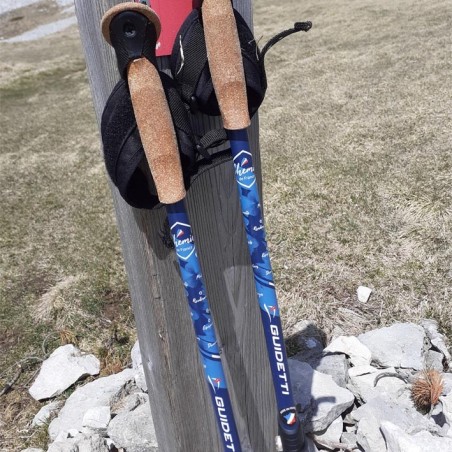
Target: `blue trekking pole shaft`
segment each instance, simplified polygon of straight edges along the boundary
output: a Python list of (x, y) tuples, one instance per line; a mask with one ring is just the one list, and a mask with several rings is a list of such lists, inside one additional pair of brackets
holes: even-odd
[(284, 343), (280, 314), (275, 287), (263, 219), (259, 192), (246, 130), (232, 131), (227, 131), (230, 142), (235, 174), (247, 239), (247, 243), (251, 260), (256, 290), (267, 347), (279, 413), (279, 429), (284, 451), (299, 451), (303, 443), (301, 427), (293, 397), (290, 380), (286, 351)]
[(198, 344), (199, 351), (209, 389), (225, 451), (242, 451), (233, 415), (232, 407), (220, 355), (220, 350), (216, 336), (212, 317), (208, 301), (198, 258), (189, 221), (183, 200), (166, 206), (171, 234), (175, 247), (185, 291)]
[(227, 0), (204, 0), (202, 6), (202, 14), (209, 67), (223, 122), (230, 142), (243, 217), (253, 270), (256, 289), (272, 375), (279, 414), (278, 419), (279, 434), (284, 452), (299, 452), (303, 450), (304, 438), (291, 389), (287, 358), (284, 343), (277, 299), (267, 245), (261, 207), (247, 131), (250, 121), (244, 72), (239, 39), (231, 1)]
[(119, 3), (108, 11), (102, 19), (102, 31), (106, 40), (115, 48), (120, 72), (122, 77), (127, 79), (131, 99), (139, 133), (160, 201), (166, 205), (171, 232), (178, 260), (181, 276), (190, 310), (191, 317), (219, 431), (224, 452), (242, 452), (220, 355), (220, 350), (216, 335), (191, 228), (184, 204), (185, 190), (178, 148), (172, 119), (156, 65), (155, 46), (160, 30), (160, 22), (155, 12), (145, 5), (137, 2)]

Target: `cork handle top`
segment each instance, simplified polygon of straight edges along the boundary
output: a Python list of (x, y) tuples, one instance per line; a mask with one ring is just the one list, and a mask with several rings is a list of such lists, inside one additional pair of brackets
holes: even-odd
[(231, 0), (204, 0), (202, 6), (202, 14), (208, 59), (212, 80), (222, 116), (224, 127), (230, 130), (238, 130), (246, 128), (250, 125), (244, 70), (237, 28), (232, 6)]

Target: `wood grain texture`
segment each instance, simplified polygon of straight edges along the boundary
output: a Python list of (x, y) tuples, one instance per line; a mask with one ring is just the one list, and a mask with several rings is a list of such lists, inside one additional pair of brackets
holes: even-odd
[[(196, 342), (174, 251), (168, 246), (165, 208), (149, 211), (131, 208), (121, 198), (115, 187), (111, 187), (146, 376), (153, 418), (160, 450), (164, 452), (222, 452), (208, 392), (198, 354)], [(233, 172), (232, 162), (225, 163), (199, 176), (187, 194), (187, 204), (217, 330), (221, 339), (223, 356), (238, 426), (244, 451), (265, 452), (273, 451), (276, 432), (276, 407), (248, 252)], [(114, 0), (93, 1), (75, 0), (77, 14), (97, 119), (99, 123), (106, 100), (119, 77), (112, 48), (103, 41), (99, 23), (104, 12), (119, 2)], [(259, 174), (258, 122), (256, 117), (250, 129), (250, 138), (256, 166)], [(251, 23), (251, 4), (249, 0), (242, 0), (235, 5), (241, 14)], [(217, 119), (199, 117), (196, 127), (201, 128), (219, 124)], [(163, 59), (159, 62), (162, 68), (167, 67), (167, 60)]]

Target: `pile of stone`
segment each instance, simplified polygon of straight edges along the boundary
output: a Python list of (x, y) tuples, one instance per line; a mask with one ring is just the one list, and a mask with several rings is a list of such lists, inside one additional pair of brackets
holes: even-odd
[[(119, 373), (97, 379), (77, 388), (63, 405), (58, 402), (51, 402), (44, 405), (34, 418), (32, 425), (39, 426), (49, 423), (48, 431), (51, 442), (47, 452), (104, 452), (122, 450), (129, 452), (152, 452), (158, 450), (150, 409), (140, 352), (138, 342), (132, 349), (132, 368), (126, 369)], [(83, 354), (71, 344), (57, 349), (43, 364), (37, 379), (28, 392), (38, 400), (47, 399), (61, 393), (76, 381), (88, 375), (95, 375), (99, 373), (99, 363), (93, 355)], [(40, 449), (29, 448), (26, 452), (44, 452)]]
[[(311, 432), (318, 450), (362, 450), (366, 452), (434, 452), (452, 450), (452, 373), (445, 372), (451, 364), (451, 356), (445, 344), (444, 338), (438, 331), (437, 322), (425, 320), (419, 325), (408, 323), (398, 323), (388, 327), (375, 330), (357, 336), (339, 336), (324, 349), (320, 337), (311, 335), (316, 327), (308, 322), (300, 322), (297, 342), (301, 350), (291, 361), (291, 375), (297, 401), (301, 403), (302, 413), (307, 430)], [(436, 370), (440, 384), (437, 404), (428, 408), (428, 412), (420, 412), (412, 398), (412, 386), (425, 369)]]
[[(321, 336), (311, 322), (299, 322), (294, 340), (299, 351), (289, 362), (291, 377), (296, 401), (300, 404), (300, 415), (308, 435), (308, 451), (331, 450), (362, 450), (366, 452), (433, 452), (452, 450), (452, 373), (447, 372), (452, 363), (450, 354), (435, 321), (425, 320), (421, 324), (399, 323), (356, 336), (339, 336), (325, 348)], [(53, 417), (49, 425), (50, 444), (47, 452), (103, 452), (121, 450), (128, 452), (158, 451), (158, 447), (151, 416), (138, 342), (132, 350), (133, 367), (111, 376), (100, 378), (76, 389), (63, 405), (52, 401), (41, 409), (33, 421), (34, 425), (41, 425)], [(37, 399), (50, 399), (84, 376), (99, 373), (98, 362), (94, 356), (81, 354), (73, 345), (58, 348), (43, 365), (40, 373), (29, 392)], [(421, 411), (412, 400), (412, 386), (425, 369), (436, 370), (440, 376), (438, 397), (427, 410)], [(36, 448), (26, 452), (39, 452)]]

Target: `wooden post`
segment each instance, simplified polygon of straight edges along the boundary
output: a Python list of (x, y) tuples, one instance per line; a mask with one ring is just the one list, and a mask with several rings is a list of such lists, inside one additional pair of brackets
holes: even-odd
[[(150, 211), (131, 208), (121, 198), (115, 187), (111, 186), (147, 383), (153, 419), (160, 452), (221, 452), (221, 447), (208, 392), (198, 354), (196, 341), (174, 251), (167, 246), (165, 209)], [(271, 377), (242, 221), (232, 165), (229, 161), (201, 175), (189, 190), (187, 204), (210, 301), (222, 347), (222, 351), (239, 431), (244, 451), (265, 452), (274, 451), (277, 415)], [(74, 0), (97, 119), (99, 124), (104, 105), (114, 85), (119, 78), (113, 51), (102, 39), (99, 23), (104, 12), (120, 1), (114, 0)], [(259, 169), (258, 123), (256, 118), (250, 130), (250, 137), (258, 173)], [(249, 23), (252, 17), (251, 0), (237, 0), (235, 6)], [(218, 124), (213, 118), (200, 118), (198, 126)], [(159, 63), (163, 69), (167, 66), (167, 60), (163, 59)]]

